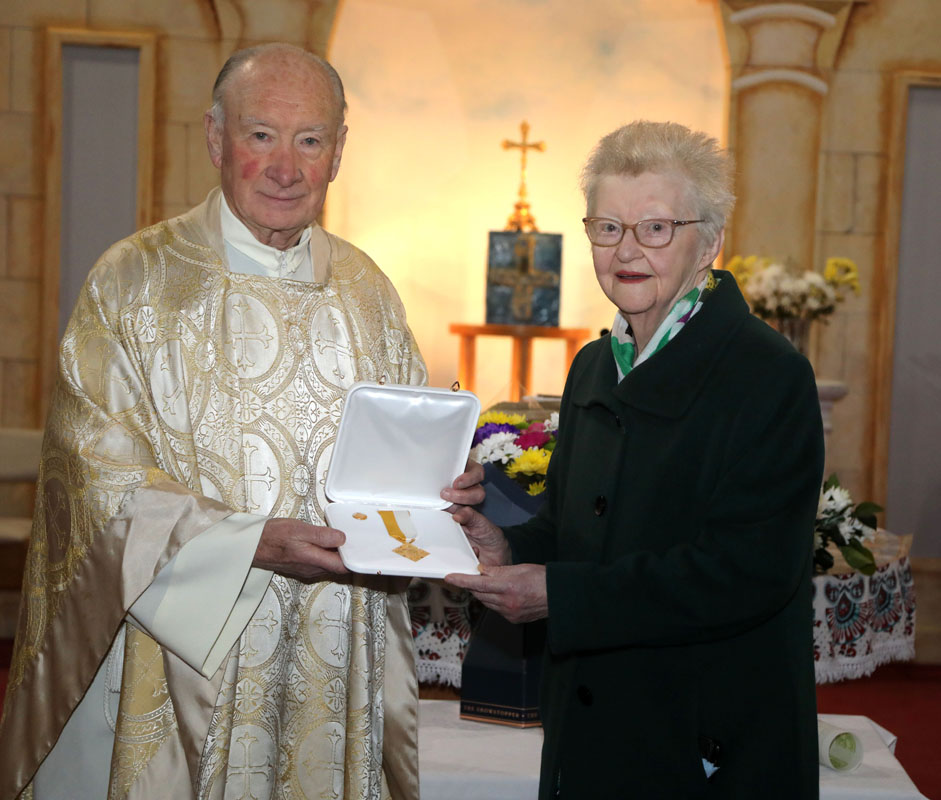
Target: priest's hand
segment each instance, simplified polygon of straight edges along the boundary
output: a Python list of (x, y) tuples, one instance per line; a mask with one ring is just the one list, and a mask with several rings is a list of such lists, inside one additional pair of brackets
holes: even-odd
[(460, 506), (452, 514), (452, 518), (461, 525), (467, 539), (481, 563), (488, 565), (504, 565), (512, 563), (512, 559), (510, 547), (501, 529), (475, 510), (466, 506)]
[(271, 518), (266, 522), (256, 550), (253, 566), (307, 582), (319, 580), (330, 574), (348, 573), (336, 549), (345, 542), (345, 536), (341, 531), (327, 527), (315, 526), (297, 519), (285, 518)]
[(446, 511), (454, 512), (460, 506), (478, 505), (484, 501), (486, 492), (481, 484), (485, 475), (483, 465), (469, 459), (466, 464), (465, 471), (454, 480), (451, 486), (442, 490), (439, 496), (453, 504)]
[(548, 616), (548, 607), (546, 581), (546, 569), (544, 565), (524, 564), (505, 566), (487, 566), (482, 564), (479, 568), (482, 575), (449, 574), (445, 577), (445, 581), (455, 586), (469, 590), (484, 606), (495, 611), (512, 623), (531, 622)]

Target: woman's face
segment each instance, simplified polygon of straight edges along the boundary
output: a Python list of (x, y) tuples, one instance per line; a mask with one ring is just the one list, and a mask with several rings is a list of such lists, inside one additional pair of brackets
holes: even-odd
[[(664, 248), (650, 248), (639, 245), (632, 231), (627, 230), (618, 246), (605, 247), (591, 245), (596, 276), (604, 293), (627, 317), (639, 345), (644, 346), (677, 300), (700, 282), (721, 248), (722, 232), (713, 243), (705, 243), (698, 225), (676, 226), (672, 242)], [(688, 220), (698, 218), (688, 197), (688, 181), (674, 172), (657, 173), (646, 172), (639, 175), (610, 175), (600, 178), (596, 187), (594, 207), (589, 210), (590, 216), (608, 218), (632, 225), (646, 219)]]

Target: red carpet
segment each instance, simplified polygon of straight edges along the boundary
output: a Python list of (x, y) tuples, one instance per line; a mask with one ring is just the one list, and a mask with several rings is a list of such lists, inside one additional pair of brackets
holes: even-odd
[[(817, 687), (818, 710), (822, 713), (854, 714), (867, 716), (896, 735), (898, 739), (895, 755), (920, 791), (930, 800), (941, 800), (941, 760), (938, 755), (941, 738), (941, 665), (890, 664), (879, 668), (871, 677)], [(0, 639), (0, 709), (4, 697), (13, 642)]]

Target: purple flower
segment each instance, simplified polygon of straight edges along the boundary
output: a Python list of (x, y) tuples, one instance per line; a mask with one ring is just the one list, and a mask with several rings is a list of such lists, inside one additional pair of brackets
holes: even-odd
[(472, 446), (475, 446), (493, 434), (499, 432), (506, 432), (515, 434), (519, 433), (519, 429), (515, 426), (507, 423), (487, 423), (477, 428), (473, 438)]

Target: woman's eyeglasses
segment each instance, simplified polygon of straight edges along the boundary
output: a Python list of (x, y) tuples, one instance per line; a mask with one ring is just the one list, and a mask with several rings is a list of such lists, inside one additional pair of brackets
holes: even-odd
[(703, 222), (703, 219), (691, 220), (647, 219), (631, 225), (610, 218), (586, 217), (583, 221), (589, 240), (595, 245), (605, 247), (616, 246), (621, 242), (626, 230), (631, 230), (639, 245), (651, 248), (664, 248), (672, 242), (676, 227)]

